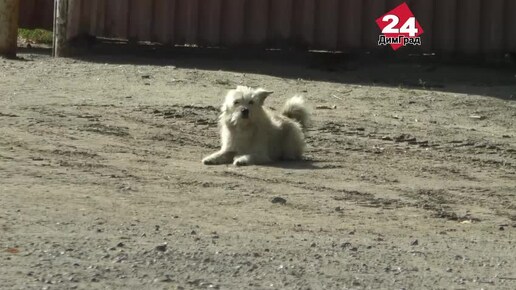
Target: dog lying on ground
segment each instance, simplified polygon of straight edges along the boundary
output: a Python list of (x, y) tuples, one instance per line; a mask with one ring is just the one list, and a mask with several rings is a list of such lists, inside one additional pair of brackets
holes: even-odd
[(221, 149), (203, 159), (202, 163), (206, 165), (227, 164), (232, 163), (238, 166), (256, 164), (264, 164), (280, 160), (300, 160), (305, 147), (303, 130), (307, 127), (309, 119), (309, 112), (301, 96), (294, 96), (286, 102), (280, 115), (262, 106), (265, 100), (272, 92), (261, 88), (255, 89), (243, 86), (238, 87), (229, 91), (222, 106), (219, 120), (221, 139)]

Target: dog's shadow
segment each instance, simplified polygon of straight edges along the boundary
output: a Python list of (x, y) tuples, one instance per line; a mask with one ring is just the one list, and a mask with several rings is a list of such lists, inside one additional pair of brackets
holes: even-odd
[(306, 159), (307, 160), (291, 161), (292, 160), (286, 161), (278, 161), (273, 163), (267, 164), (264, 166), (269, 167), (286, 169), (299, 170), (314, 170), (325, 169), (325, 167), (320, 166), (316, 165), (321, 161), (314, 160), (310, 160)]

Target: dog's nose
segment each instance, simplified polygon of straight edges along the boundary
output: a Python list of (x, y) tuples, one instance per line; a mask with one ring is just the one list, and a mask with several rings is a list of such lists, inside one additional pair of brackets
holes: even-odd
[(247, 108), (242, 108), (241, 110), (242, 116), (243, 118), (247, 118), (249, 115), (249, 109)]

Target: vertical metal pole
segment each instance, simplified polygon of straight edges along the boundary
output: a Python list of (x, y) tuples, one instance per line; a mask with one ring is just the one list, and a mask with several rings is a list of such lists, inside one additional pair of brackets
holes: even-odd
[(54, 0), (53, 11), (53, 25), (52, 34), (53, 32), (52, 41), (52, 56), (55, 57), (56, 38), (56, 28), (57, 10), (57, 4), (58, 0)]
[(53, 57), (61, 57), (66, 56), (67, 52), (67, 38), (68, 16), (68, 0), (55, 0), (55, 4), (54, 21), (54, 29), (53, 36), (54, 34), (53, 47)]

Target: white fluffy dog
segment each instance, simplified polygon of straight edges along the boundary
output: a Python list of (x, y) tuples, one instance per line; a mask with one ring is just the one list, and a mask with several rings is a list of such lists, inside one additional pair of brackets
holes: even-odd
[(202, 160), (203, 164), (209, 165), (233, 163), (238, 166), (254, 164), (264, 164), (279, 160), (297, 160), (301, 159), (305, 144), (303, 130), (308, 125), (309, 113), (301, 96), (295, 96), (288, 100), (280, 114), (275, 113), (262, 106), (265, 100), (272, 92), (260, 88), (256, 89), (239, 85), (237, 88), (229, 91), (222, 106), (219, 121), (222, 146), (220, 150), (208, 156)]

